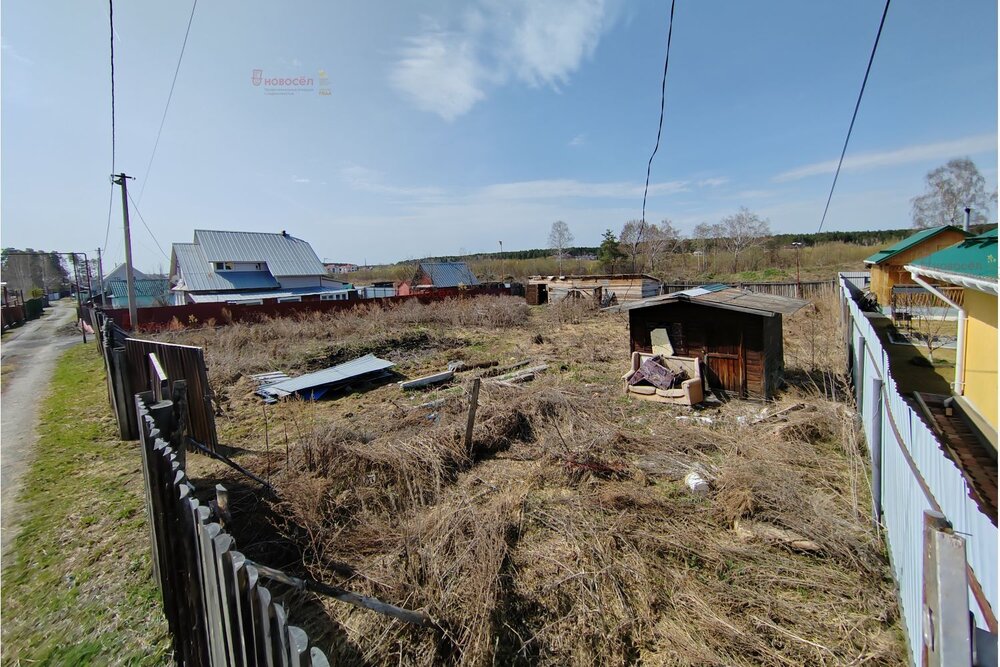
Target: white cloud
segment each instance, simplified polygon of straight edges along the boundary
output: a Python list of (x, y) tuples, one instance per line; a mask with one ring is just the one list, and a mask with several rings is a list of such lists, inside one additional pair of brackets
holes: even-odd
[(352, 165), (340, 169), (341, 179), (352, 189), (358, 191), (398, 196), (405, 196), (421, 198), (431, 198), (440, 196), (444, 193), (440, 188), (428, 187), (403, 187), (385, 184), (381, 172), (358, 165)]
[(33, 60), (19, 53), (17, 49), (12, 45), (4, 43), (0, 47), (5, 57), (14, 59), (16, 61), (29, 65), (33, 65), (35, 64)]
[(568, 146), (573, 147), (578, 147), (584, 145), (586, 142), (586, 134), (581, 133), (572, 138), (568, 143)]
[[(569, 179), (554, 179), (495, 184), (480, 189), (480, 195), (491, 199), (522, 200), (564, 198), (641, 198), (643, 193), (643, 185), (625, 182), (585, 182)], [(673, 182), (651, 183), (649, 189), (650, 195), (664, 195), (687, 191), (690, 183), (686, 181), (671, 181)]]
[(390, 76), (391, 84), (420, 109), (437, 114), (449, 121), (467, 112), (486, 95), (482, 89), (483, 74), (479, 64), (473, 54), (471, 42), (459, 35), (442, 32), (433, 32), (409, 39), (408, 44)]
[(311, 182), (310, 178), (300, 177), (293, 175), (292, 178), (293, 182), (297, 183), (306, 184)]
[[(910, 146), (894, 150), (864, 153), (846, 157), (841, 171), (856, 171), (926, 161), (941, 161), (965, 155), (996, 151), (998, 138), (996, 134), (983, 134), (942, 142)], [(832, 174), (836, 171), (838, 160), (835, 159), (803, 166), (781, 173), (771, 178), (775, 182), (786, 182), (823, 174)]]
[(725, 177), (716, 177), (699, 180), (696, 184), (700, 187), (716, 187), (727, 184), (729, 181), (729, 179)]
[(463, 13), (452, 28), (445, 30), (433, 23), (419, 34), (409, 38), (389, 76), (390, 84), (419, 108), (451, 121), (467, 112), (486, 96), (487, 88), (515, 80), (534, 86), (564, 86), (584, 60), (592, 55), (602, 33), (611, 23), (604, 0), (549, 0), (542, 2), (523, 0), (502, 3), (495, 0), (478, 0), (477, 4)]

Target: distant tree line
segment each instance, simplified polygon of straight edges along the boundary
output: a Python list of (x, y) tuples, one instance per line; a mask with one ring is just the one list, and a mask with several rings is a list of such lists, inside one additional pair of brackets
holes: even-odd
[(23, 250), (10, 247), (0, 251), (0, 273), (9, 290), (22, 292), (26, 298), (32, 298), (63, 289), (69, 286), (71, 281), (69, 272), (63, 261), (63, 257), (57, 253), (27, 248)]

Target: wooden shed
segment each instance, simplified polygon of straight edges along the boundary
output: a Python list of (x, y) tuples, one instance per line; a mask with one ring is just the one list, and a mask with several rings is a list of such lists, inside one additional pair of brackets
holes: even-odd
[[(571, 294), (597, 294), (599, 299), (605, 297), (610, 298), (612, 294), (618, 303), (627, 303), (660, 294), (660, 281), (646, 274), (617, 274), (605, 275), (597, 274), (592, 275), (558, 276), (530, 276), (528, 282), (530, 295), (533, 285), (545, 286), (542, 288), (535, 288), (535, 297), (538, 305), (547, 301), (558, 301)], [(546, 297), (542, 298), (543, 293)]]
[(772, 398), (781, 384), (784, 369), (783, 356), (782, 315), (792, 314), (809, 303), (787, 297), (755, 293), (722, 285), (714, 284), (625, 304), (617, 308), (629, 314), (630, 352), (658, 352), (669, 356), (698, 357), (703, 364), (707, 388), (728, 397)]
[(937, 251), (951, 246), (964, 240), (970, 234), (955, 226), (945, 225), (921, 230), (891, 246), (877, 252), (863, 261), (871, 272), (870, 288), (881, 307), (886, 308), (892, 303), (892, 288), (898, 285), (915, 286), (916, 284), (904, 266), (912, 263)]

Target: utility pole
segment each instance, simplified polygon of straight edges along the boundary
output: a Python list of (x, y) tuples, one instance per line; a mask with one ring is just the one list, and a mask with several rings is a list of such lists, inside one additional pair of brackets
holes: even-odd
[(132, 262), (127, 189), (127, 180), (134, 177), (128, 177), (124, 172), (113, 177), (113, 182), (121, 186), (123, 213), (127, 289), (130, 324), (130, 329), (134, 331), (137, 327), (137, 311), (134, 278)]
[(502, 288), (505, 284), (504, 267), (503, 247), (503, 243), (502, 240), (499, 241), (500, 253), (500, 280)]
[(98, 262), (98, 279), (99, 289), (101, 293), (102, 308), (107, 308), (106, 297), (103, 280), (103, 275), (102, 252), (101, 248), (97, 248)]

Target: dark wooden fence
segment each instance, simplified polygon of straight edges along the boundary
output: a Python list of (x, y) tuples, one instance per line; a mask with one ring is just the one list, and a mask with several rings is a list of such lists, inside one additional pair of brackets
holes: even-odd
[[(776, 295), (793, 298), (808, 299), (821, 298), (837, 294), (837, 284), (835, 280), (828, 280), (824, 281), (782, 282), (746, 282), (728, 283), (730, 286), (748, 290), (757, 293)], [(667, 294), (697, 287), (701, 284), (682, 283), (668, 284), (661, 284), (661, 294)]]
[[(511, 288), (488, 286), (463, 289), (453, 288), (423, 291), (412, 295), (372, 299), (339, 301), (266, 302), (262, 304), (242, 304), (208, 303), (142, 308), (137, 309), (138, 330), (155, 331), (171, 326), (202, 326), (206, 324), (224, 325), (236, 322), (256, 322), (269, 317), (285, 317), (316, 312), (326, 312), (350, 309), (367, 304), (394, 304), (414, 300), (425, 303), (447, 299), (487, 295), (495, 296), (511, 294)], [(108, 309), (103, 312), (122, 328), (131, 329), (128, 309)]]
[(235, 539), (222, 528), (228, 510), (224, 487), (217, 487), (216, 501), (207, 506), (195, 498), (195, 488), (186, 475), (183, 440), (185, 436), (183, 404), (187, 389), (183, 381), (174, 381), (168, 390), (175, 400), (157, 400), (152, 391), (136, 395), (134, 406), (138, 423), (154, 571), (172, 638), (175, 664), (199, 666), (283, 666), (327, 667), (329, 663), (323, 651), (311, 646), (304, 630), (289, 624), (287, 610), (260, 581), (271, 568), (257, 567), (236, 550)]
[(189, 416), (189, 436), (211, 451), (215, 451), (218, 444), (212, 393), (208, 380), (203, 350), (201, 348), (132, 338), (101, 310), (84, 308), (83, 319), (89, 319), (94, 328), (98, 349), (105, 363), (109, 400), (118, 422), (120, 437), (125, 440), (137, 440), (141, 435), (133, 404), (133, 395), (151, 387), (150, 354), (156, 355), (168, 378), (186, 381), (192, 399), (187, 407)]

